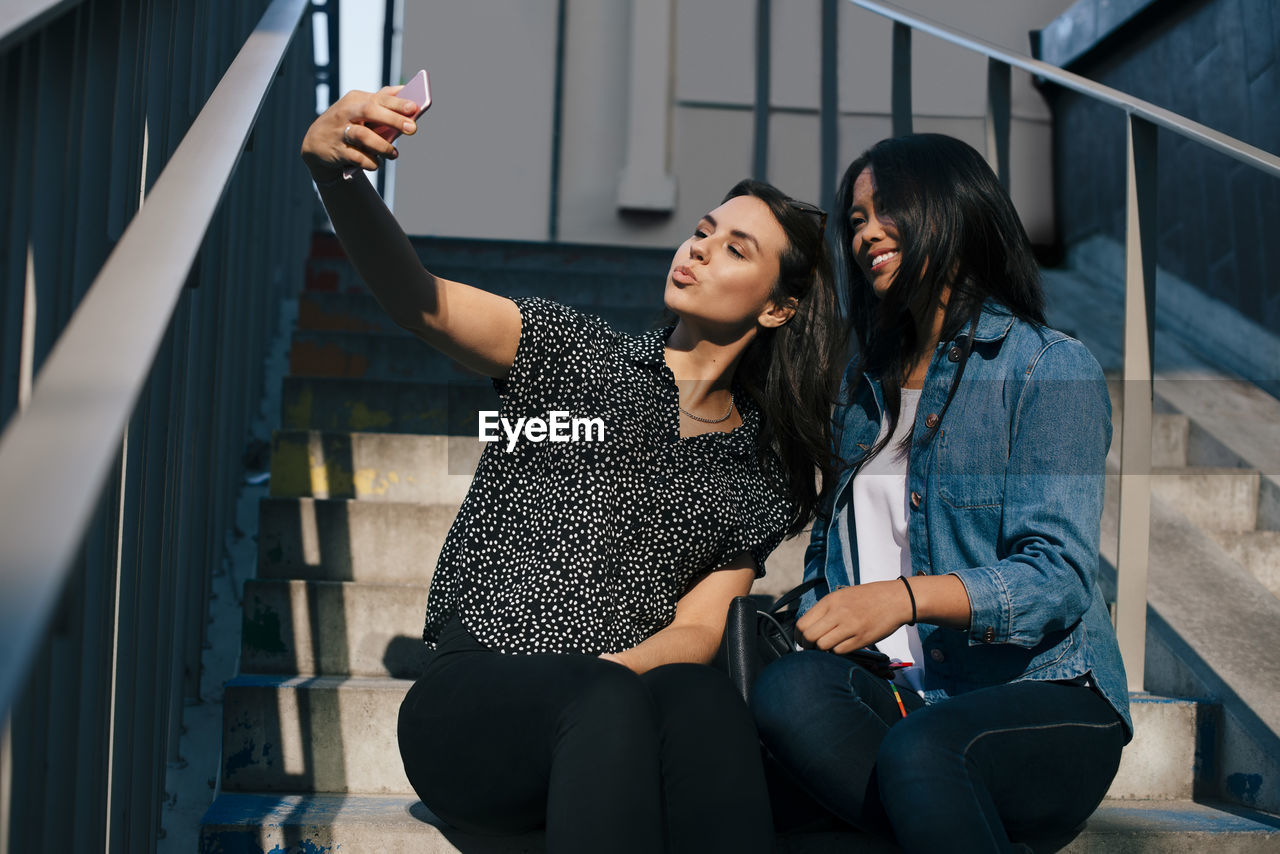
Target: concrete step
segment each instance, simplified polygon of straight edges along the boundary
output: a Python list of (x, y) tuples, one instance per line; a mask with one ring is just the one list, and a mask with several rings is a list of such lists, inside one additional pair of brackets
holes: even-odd
[[(534, 242), (472, 238), (413, 236), (411, 240), (423, 264), (443, 276), (446, 269), (504, 269), (588, 272), (604, 275), (619, 275), (658, 268), (665, 271), (674, 255), (672, 247), (664, 245), (659, 247), (619, 246), (606, 244)], [(337, 239), (329, 235), (319, 238), (330, 242), (325, 247), (314, 243), (309, 263), (348, 263)]]
[(475, 437), (478, 432), (478, 411), (499, 409), (500, 401), (488, 381), (438, 382), (298, 377), (285, 377), (281, 402), (281, 426), (285, 429), (313, 429), (333, 431), (373, 431), (387, 433), (442, 434)]
[[(408, 680), (365, 677), (258, 675), (244, 673), (226, 684), (224, 719), (224, 790), (236, 791), (412, 793), (403, 773), (396, 742), (396, 724), (399, 706), (412, 683)], [(1213, 733), (1209, 721), (1215, 707), (1201, 703), (1136, 694), (1131, 698), (1136, 737), (1126, 749), (1109, 798), (1191, 798), (1196, 776), (1198, 732)]]
[[(557, 244), (427, 238), (414, 238), (415, 247), (425, 266), (438, 276), (471, 284), (495, 293), (540, 295), (574, 304), (606, 304), (613, 302), (660, 307), (663, 284), (674, 254), (671, 247), (657, 249), (580, 244)], [(363, 285), (347, 260), (339, 255), (327, 258), (314, 257), (308, 261), (308, 286), (327, 291), (363, 290)]]
[[(304, 293), (299, 298), (298, 329), (312, 331), (330, 331), (404, 333), (383, 310), (369, 293)], [(661, 303), (654, 305), (576, 305), (577, 310), (599, 316), (617, 330), (631, 334), (638, 334), (661, 324), (662, 308)]]
[(398, 709), (412, 681), (386, 678), (316, 676), (276, 676), (240, 674), (225, 685), (224, 698), (222, 790), (226, 791), (333, 792), (384, 794), (412, 794), (399, 757), (396, 732)]
[[(1280, 603), (1255, 577), (1234, 560), (1208, 534), (1158, 495), (1152, 497), (1147, 589), (1148, 603), (1144, 686), (1165, 695), (1213, 697), (1223, 708), (1212, 734), (1214, 749), (1206, 754), (1205, 793), (1238, 801), (1244, 806), (1280, 813), (1280, 703), (1280, 674), (1276, 650), (1280, 648)], [(1118, 512), (1118, 477), (1109, 477), (1107, 500), (1102, 519), (1100, 580), (1114, 591), (1119, 533)]]
[(1223, 532), (1211, 532), (1211, 535), (1228, 554), (1250, 572), (1269, 590), (1280, 598), (1280, 531), (1250, 531), (1241, 533)]
[(1258, 472), (1246, 469), (1219, 467), (1154, 468), (1151, 483), (1152, 493), (1167, 502), (1203, 530), (1234, 532), (1252, 531), (1257, 527), (1260, 477)]
[[(1168, 413), (1153, 413), (1151, 443), (1152, 467), (1162, 469), (1182, 469), (1188, 466), (1189, 436), (1191, 432), (1191, 424), (1186, 416)], [(1120, 448), (1123, 425), (1123, 410), (1113, 393), (1113, 439), (1107, 462), (1115, 471), (1119, 471)]]
[(421, 639), (428, 589), (428, 584), (394, 584), (258, 579), (245, 582), (243, 611), (244, 619), (240, 665), (240, 673), (374, 676), (412, 679), (419, 676), (428, 651)]
[[(431, 263), (428, 269), (443, 278), (462, 282), (501, 296), (538, 296), (573, 305), (590, 306), (625, 305), (661, 312), (664, 286), (672, 257), (669, 253), (660, 266), (646, 265), (648, 269), (610, 273), (570, 269), (537, 269), (515, 266), (503, 268), (466, 265), (443, 265)], [(322, 292), (361, 293), (367, 288), (350, 264), (336, 261), (324, 262), (311, 261), (309, 281), (321, 283)]]
[(289, 354), (290, 374), (295, 376), (393, 380), (480, 385), (489, 385), (489, 379), (466, 368), (407, 332), (356, 332), (299, 330), (294, 332)]
[[(382, 854), (530, 854), (546, 850), (542, 831), (510, 836), (474, 836), (446, 826), (412, 795), (286, 795), (223, 793), (209, 809), (201, 823), (200, 854), (270, 851), (274, 854), (311, 854), (330, 851), (375, 852)], [(1268, 815), (1217, 804), (1188, 801), (1130, 801), (1106, 800), (1078, 833), (1066, 839), (1037, 842), (1034, 850), (1081, 854), (1129, 854), (1140, 851), (1155, 854), (1189, 854), (1210, 851), (1226, 854), (1258, 854), (1275, 851), (1280, 844), (1280, 821)], [(777, 854), (845, 854), (850, 851), (892, 854), (900, 849), (880, 837), (851, 833), (794, 833), (778, 835)]]
[(274, 497), (349, 498), (368, 501), (460, 504), (465, 496), (484, 445), (475, 438), (460, 436), (282, 430), (274, 433), (272, 444), (270, 494)]
[[(1152, 424), (1152, 465), (1156, 467), (1185, 467), (1188, 463), (1188, 443), (1190, 431), (1190, 419), (1185, 415), (1170, 413), (1154, 413)], [(1120, 437), (1122, 426), (1122, 413), (1117, 413), (1114, 419), (1115, 436)]]
[(428, 583), (434, 570), (443, 541), (460, 504), (429, 504), (293, 498), (265, 498), (259, 505), (258, 578), (294, 578), (335, 581), (365, 581), (379, 583)]

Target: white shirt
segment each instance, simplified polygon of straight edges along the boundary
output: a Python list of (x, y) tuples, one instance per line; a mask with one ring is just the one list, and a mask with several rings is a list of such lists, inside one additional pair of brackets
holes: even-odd
[[(903, 388), (901, 392), (899, 418), (892, 437), (882, 450), (860, 468), (853, 480), (853, 497), (849, 509), (856, 534), (860, 583), (891, 580), (913, 575), (907, 527), (910, 512), (906, 488), (908, 456), (898, 446), (912, 431), (922, 390)], [(913, 666), (898, 671), (895, 681), (916, 691), (920, 690), (924, 667), (922, 648), (916, 627), (904, 625), (875, 645), (896, 662), (911, 662)], [(889, 424), (885, 418), (877, 442), (885, 435)]]

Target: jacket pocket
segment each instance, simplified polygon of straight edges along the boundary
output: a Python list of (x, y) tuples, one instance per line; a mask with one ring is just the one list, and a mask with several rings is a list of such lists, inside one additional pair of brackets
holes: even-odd
[(991, 431), (990, 435), (967, 435), (960, 430), (940, 430), (937, 463), (938, 490), (947, 504), (958, 509), (981, 508), (998, 508), (1003, 504), (1005, 477), (1008, 459), (1007, 440), (1002, 438), (997, 431)]

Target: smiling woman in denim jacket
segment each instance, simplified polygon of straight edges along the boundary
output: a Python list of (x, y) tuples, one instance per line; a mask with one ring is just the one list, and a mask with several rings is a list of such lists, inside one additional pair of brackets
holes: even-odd
[[(861, 352), (848, 369), (834, 418), (836, 449), (847, 467), (829, 492), (806, 555), (805, 577), (824, 581), (805, 598), (796, 631), (811, 649), (779, 659), (761, 675), (751, 701), (765, 745), (780, 767), (779, 791), (794, 785), (829, 813), (861, 829), (891, 832), (907, 851), (1013, 851), (1012, 840), (1068, 831), (1087, 818), (1105, 795), (1131, 731), (1124, 672), (1108, 612), (1096, 582), (1105, 460), (1111, 437), (1110, 400), (1100, 366), (1080, 342), (1043, 325), (1043, 296), (1028, 239), (1006, 193), (979, 154), (959, 140), (937, 135), (919, 135), (880, 142), (848, 167), (836, 205), (837, 259), (850, 283), (851, 315)], [(893, 679), (879, 678), (840, 655), (874, 644), (894, 660)]]

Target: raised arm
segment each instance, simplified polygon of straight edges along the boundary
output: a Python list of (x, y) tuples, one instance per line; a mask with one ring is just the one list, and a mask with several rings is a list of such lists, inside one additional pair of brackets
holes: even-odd
[(473, 370), (492, 377), (505, 377), (515, 358), (521, 327), (519, 309), (509, 300), (465, 284), (434, 276), (423, 267), (410, 240), (361, 171), (346, 180), (341, 172), (352, 165), (364, 170), (377, 170), (380, 159), (399, 156), (394, 146), (374, 131), (380, 127), (399, 127), (407, 134), (416, 133), (416, 104), (394, 96), (400, 87), (386, 87), (376, 93), (350, 91), (315, 120), (304, 137), (301, 154), (319, 189), (324, 204), (347, 255), (382, 307), (397, 324)]

